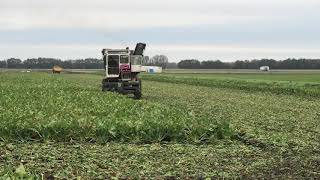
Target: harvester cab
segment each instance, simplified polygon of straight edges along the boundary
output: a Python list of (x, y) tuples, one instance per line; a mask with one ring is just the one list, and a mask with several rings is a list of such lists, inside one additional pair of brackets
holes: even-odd
[(141, 93), (141, 81), (138, 77), (138, 75), (141, 71), (142, 62), (144, 57), (143, 58), (143, 53), (147, 44), (142, 43), (138, 43), (134, 51), (129, 49), (128, 47), (125, 49), (103, 49), (102, 52), (105, 71), (105, 77), (102, 81), (102, 91), (113, 91), (118, 92), (124, 94), (134, 94), (135, 99), (140, 99), (142, 94)]

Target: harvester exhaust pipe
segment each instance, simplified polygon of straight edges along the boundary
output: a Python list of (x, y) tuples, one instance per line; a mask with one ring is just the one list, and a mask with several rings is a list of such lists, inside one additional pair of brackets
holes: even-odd
[(146, 44), (144, 43), (137, 43), (136, 48), (135, 46), (135, 50), (133, 54), (134, 55), (143, 55), (143, 53), (146, 47)]

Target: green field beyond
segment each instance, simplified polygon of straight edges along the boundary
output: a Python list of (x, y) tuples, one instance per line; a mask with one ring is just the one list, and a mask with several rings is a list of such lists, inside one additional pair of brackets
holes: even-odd
[(170, 82), (178, 84), (200, 85), (201, 86), (214, 87), (230, 89), (246, 90), (251, 92), (255, 91), (266, 92), (272, 92), (277, 94), (281, 94), (296, 95), (307, 97), (320, 97), (320, 73), (312, 73), (303, 71), (294, 73), (295, 72), (285, 73), (280, 71), (278, 72), (259, 72), (251, 73), (245, 72), (239, 73), (235, 72), (229, 73), (217, 73), (217, 71), (212, 71), (216, 73), (210, 73), (211, 71), (204, 73), (199, 73), (199, 71), (195, 71), (194, 73), (178, 73), (152, 74), (143, 74), (144, 79), (149, 80), (161, 82)]
[(244, 72), (240, 73), (235, 72), (225, 73), (217, 73), (217, 71), (212, 71), (212, 73), (206, 72), (208, 73), (195, 72), (197, 73), (167, 73), (168, 76), (168, 74), (176, 76), (189, 77), (195, 77), (207, 79), (223, 78), (244, 80), (275, 81), (294, 82), (309, 83), (320, 83), (320, 70), (319, 72), (315, 71), (316, 72), (301, 71), (281, 72), (283, 71), (269, 72), (258, 72), (252, 73)]
[(142, 75), (143, 98), (138, 100), (115, 93), (102, 92), (100, 86), (102, 75), (83, 74), (63, 74), (3, 72), (0, 77), (0, 168), (5, 170), (0, 175), (13, 176), (12, 171), (22, 162), (29, 175), (42, 176), (54, 176), (60, 178), (70, 178), (79, 176), (85, 179), (91, 178), (122, 177), (169, 177), (174, 176), (182, 179), (199, 177), (286, 178), (300, 178), (311, 177), (315, 178), (320, 176), (320, 74), (315, 73), (293, 74), (263, 74), (259, 73), (247, 74), (180, 74)]

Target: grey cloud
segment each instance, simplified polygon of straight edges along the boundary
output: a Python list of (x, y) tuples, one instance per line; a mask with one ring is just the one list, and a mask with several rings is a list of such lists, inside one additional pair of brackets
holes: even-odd
[[(318, 34), (320, 27), (317, 22), (320, 17), (319, 7), (320, 1), (316, 0), (226, 0), (135, 0), (47, 0), (0, 0), (0, 44), (1, 58), (15, 56), (18, 48), (21, 57), (47, 56), (55, 55), (62, 58), (73, 57), (83, 57), (96, 56), (102, 46), (125, 46), (129, 44), (133, 44), (137, 41), (146, 41), (152, 48), (148, 51), (152, 54), (159, 53), (167, 53), (174, 60), (190, 57), (190, 47), (194, 49), (192, 56), (206, 59), (217, 58), (228, 60), (240, 58), (267, 57), (312, 57), (320, 55), (313, 50), (320, 47), (320, 41)], [(171, 50), (164, 47), (173, 48)]]
[(84, 0), (54, 0), (30, 0), (26, 1), (16, 0), (2, 0), (0, 3), (0, 28), (15, 29), (20, 28), (65, 28), (76, 27), (97, 29), (98, 28), (104, 29), (135, 28), (152, 26), (155, 27), (177, 27), (183, 25), (226, 24), (232, 24), (245, 21), (254, 22), (264, 21), (266, 19), (288, 18), (293, 18), (310, 14), (310, 12), (317, 13), (317, 8), (320, 4), (320, 1), (310, 0), (284, 0), (280, 1), (270, 0), (251, 1), (247, 0), (227, 0), (223, 1), (207, 0), (200, 0), (196, 1), (190, 0), (158, 0), (154, 1), (146, 0), (125, 1), (123, 0), (117, 1), (95, 0), (86, 1)]

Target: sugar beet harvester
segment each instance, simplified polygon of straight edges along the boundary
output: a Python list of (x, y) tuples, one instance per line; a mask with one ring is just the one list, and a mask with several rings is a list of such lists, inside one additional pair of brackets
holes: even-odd
[(134, 98), (139, 99), (141, 98), (141, 81), (138, 77), (138, 75), (141, 71), (141, 67), (143, 58), (143, 53), (147, 44), (141, 43), (137, 43), (134, 51), (129, 49), (128, 47), (125, 49), (103, 49), (102, 52), (105, 70), (105, 77), (102, 81), (102, 91), (111, 91), (118, 92), (122, 94), (134, 94)]

